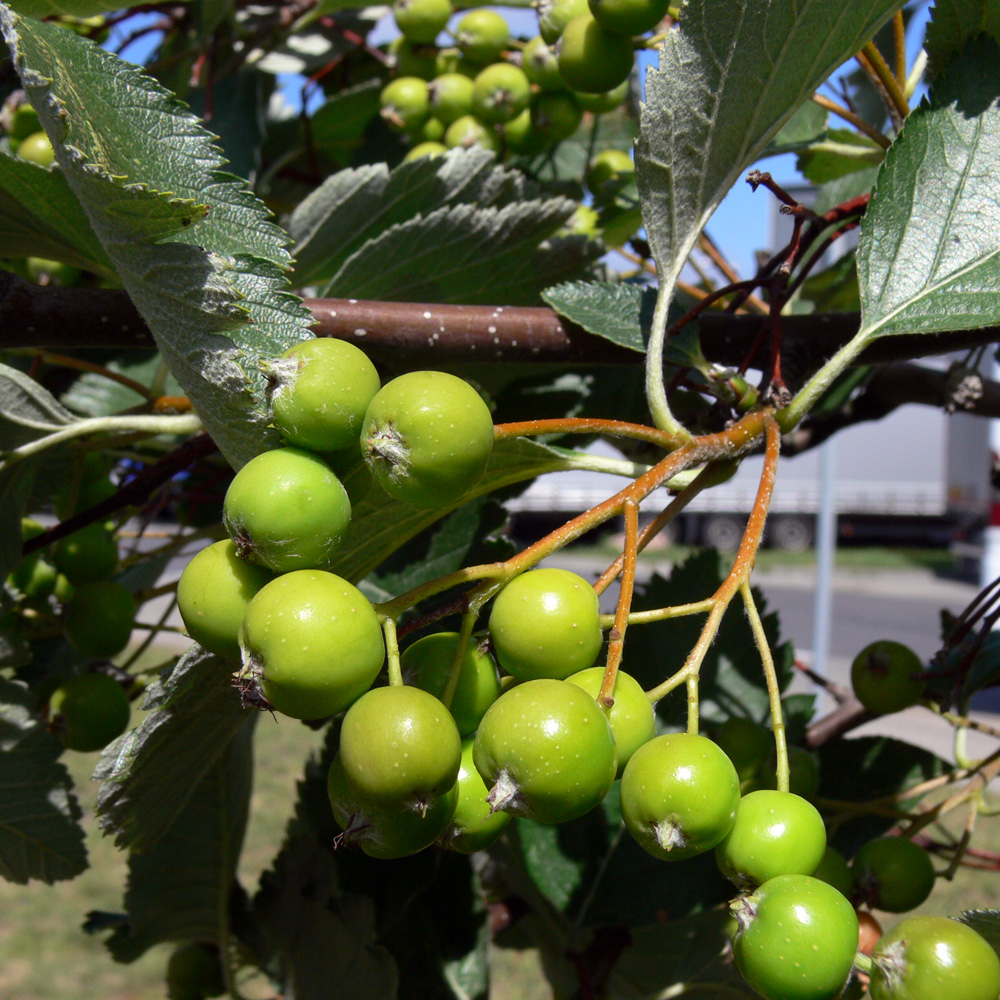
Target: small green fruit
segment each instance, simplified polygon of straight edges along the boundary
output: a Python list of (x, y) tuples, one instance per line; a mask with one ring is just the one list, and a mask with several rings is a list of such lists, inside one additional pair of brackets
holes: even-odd
[(498, 152), (500, 148), (500, 140), (496, 130), (483, 123), (472, 114), (463, 116), (452, 123), (447, 129), (444, 136), (444, 145), (449, 149), (459, 147), (467, 149), (477, 145), (493, 152)]
[(417, 144), (410, 149), (404, 157), (404, 161), (409, 162), (424, 158), (428, 158), (439, 157), (447, 152), (447, 147), (440, 142), (428, 141)]
[(605, 714), (590, 695), (567, 681), (542, 679), (523, 682), (507, 689), (486, 713), (475, 736), (474, 765), (490, 789), (488, 800), (492, 808), (548, 824), (565, 822), (586, 813), (604, 798), (617, 773), (617, 758), (612, 731)]
[(45, 131), (36, 131), (21, 141), (17, 149), (17, 156), (22, 159), (36, 164), (43, 167), (48, 167), (52, 165), (55, 159), (52, 145)]
[(364, 420), (361, 438), (361, 450), (373, 474), (390, 496), (421, 508), (436, 509), (458, 502), (479, 482), (486, 469), (492, 447), (494, 433), (490, 409), (472, 386), (456, 376), (437, 371), (417, 371), (402, 375), (383, 386), (371, 401)]
[(223, 523), (235, 543), (240, 557), (280, 573), (301, 569), (330, 567), (334, 563), (340, 543), (350, 524), (351, 506), (345, 489), (328, 464), (313, 453), (298, 448), (284, 447), (261, 453), (244, 465), (230, 483), (223, 504)]
[(262, 363), (262, 367), (268, 379), (268, 395), (274, 424), (286, 442), (294, 446), (318, 452), (333, 452), (355, 447), (366, 409), (381, 384), (377, 370), (365, 354), (351, 343), (332, 338), (316, 338), (296, 345), (284, 352), (279, 359)]
[(224, 658), (238, 660), (240, 655), (238, 640), (239, 630), (250, 601), (263, 586), (273, 578), (267, 569), (246, 562), (238, 557), (235, 544), (227, 538), (204, 548), (190, 560), (182, 573), (177, 585), (177, 607), (188, 633), (193, 640), (209, 651)]
[(392, 7), (395, 22), (400, 31), (409, 41), (419, 44), (429, 44), (434, 43), (438, 35), (445, 27), (453, 12), (450, 0), (395, 0)]
[(459, 48), (466, 59), (480, 66), (487, 65), (498, 61), (509, 42), (509, 28), (506, 21), (500, 13), (486, 8), (476, 8), (464, 15), (455, 27), (455, 38)]
[(176, 947), (168, 959), (166, 974), (168, 1000), (199, 1000), (220, 996), (226, 992), (225, 982), (219, 952), (215, 946), (193, 941)]
[(373, 684), (381, 669), (385, 654), (381, 627), (372, 605), (356, 587), (332, 573), (315, 570), (300, 570), (281, 575), (263, 586), (248, 605), (239, 636), (243, 664), (242, 685), (252, 697), (261, 696), (267, 705), (288, 716), (306, 720), (322, 718), (344, 710)]
[(599, 24), (609, 32), (630, 37), (644, 34), (657, 26), (667, 14), (669, 0), (589, 0), (590, 11)]
[(473, 113), (486, 123), (499, 124), (510, 121), (527, 108), (531, 95), (531, 85), (523, 70), (508, 63), (500, 62), (486, 67), (476, 77), (473, 85), (472, 102)]
[(87, 673), (72, 677), (63, 682), (50, 697), (48, 705), (49, 726), (61, 735), (67, 748), (81, 752), (90, 752), (102, 749), (126, 730), (130, 716), (129, 698), (120, 684), (108, 675), (100, 673)]
[(558, 41), (566, 26), (573, 18), (587, 14), (589, 10), (587, 0), (541, 0), (539, 7), (539, 26), (542, 39), (548, 45), (554, 45)]
[(738, 776), (730, 760), (717, 745), (705, 737), (687, 733), (674, 733), (656, 737), (638, 748), (624, 770), (621, 787), (621, 810), (626, 827), (641, 847), (653, 856), (666, 860), (681, 860), (704, 852), (716, 846), (732, 829), (740, 799)]
[(923, 903), (933, 891), (936, 874), (928, 853), (911, 840), (899, 836), (877, 838), (867, 842), (858, 851), (852, 861), (854, 888), (858, 900), (870, 907), (894, 913), (908, 912)]
[[(461, 662), (459, 678), (450, 706), (450, 711), (462, 736), (473, 734), (486, 711), (500, 694), (499, 679), (494, 661), (489, 654), (479, 649), (475, 641), (470, 639)], [(460, 636), (455, 632), (443, 632), (426, 636), (407, 647), (402, 654), (400, 663), (405, 680), (441, 699), (449, 679), (455, 654), (458, 648)]]
[(374, 688), (363, 695), (349, 708), (344, 718), (340, 738), (340, 757), (347, 781), (363, 801), (384, 808), (406, 808), (425, 809), (438, 796), (452, 788), (456, 782), (461, 756), (461, 738), (450, 712), (437, 698), (422, 689), (404, 685)]
[(63, 609), (63, 629), (66, 639), (75, 650), (85, 656), (109, 658), (121, 652), (129, 642), (136, 615), (136, 603), (132, 594), (120, 584), (111, 580), (102, 580), (79, 585)]
[(783, 875), (766, 881), (751, 895), (736, 900), (731, 907), (739, 925), (733, 940), (733, 953), (737, 966), (751, 987), (766, 1000), (830, 1000), (839, 995), (850, 975), (858, 944), (858, 919), (851, 904), (837, 890), (820, 880), (803, 875)]
[(116, 569), (118, 562), (117, 538), (100, 523), (93, 522), (57, 542), (53, 551), (53, 562), (58, 571), (67, 577), (70, 582), (77, 586), (108, 578)]
[(634, 53), (631, 38), (608, 32), (588, 13), (571, 19), (563, 31), (559, 43), (558, 58), (559, 72), (573, 90), (589, 93), (607, 92), (625, 82), (633, 69)]
[(564, 679), (592, 665), (601, 648), (603, 637), (599, 621), (599, 602), (593, 587), (577, 574), (558, 568), (541, 568), (524, 573), (510, 581), (500, 592), (494, 602), (489, 621), (489, 631), (496, 655), (502, 668), (520, 680), (541, 678)]
[(987, 941), (971, 927), (951, 918), (936, 916), (914, 916), (904, 920), (881, 938), (872, 951), (872, 971), (870, 989), (872, 1000), (995, 1000), (1000, 993), (1000, 959)]
[(511, 812), (493, 811), (487, 799), (488, 789), (481, 776), (475, 767), (473, 757), (474, 743), (473, 739), (465, 739), (462, 745), (462, 756), (456, 784), (458, 800), (454, 816), (451, 823), (441, 836), (440, 842), (442, 846), (460, 853), (468, 854), (488, 848), (496, 841), (513, 818)]
[(414, 76), (401, 76), (389, 83), (380, 94), (381, 115), (397, 130), (411, 132), (418, 128), (430, 115), (428, 95), (428, 85), (425, 79)]
[[(621, 777), (626, 765), (634, 753), (656, 735), (656, 721), (652, 703), (639, 683), (630, 675), (620, 669), (617, 673), (613, 693), (613, 704), (608, 711), (608, 717), (615, 739), (618, 756), (618, 768), (617, 777)], [(596, 700), (599, 695), (606, 669), (598, 665), (575, 673), (565, 679), (586, 691)]]
[(780, 874), (812, 875), (818, 867), (826, 848), (826, 833), (822, 818), (814, 806), (806, 800), (792, 793), (773, 790), (757, 790), (743, 797), (739, 805), (734, 825), (716, 849), (717, 862), (723, 874), (741, 888), (759, 885)]
[(919, 701), (924, 692), (923, 665), (914, 651), (901, 643), (889, 640), (880, 640), (869, 645), (861, 651), (852, 663), (851, 678), (855, 694), (866, 708), (878, 714), (889, 714), (909, 707)]
[(473, 80), (464, 74), (456, 72), (449, 72), (441, 75), (432, 80), (428, 90), (431, 113), (446, 126), (464, 116), (472, 113), (474, 84)]

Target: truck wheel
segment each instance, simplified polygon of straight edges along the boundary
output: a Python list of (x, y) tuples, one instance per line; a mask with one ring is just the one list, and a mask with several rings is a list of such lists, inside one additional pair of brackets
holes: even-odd
[(724, 552), (733, 552), (737, 550), (742, 539), (745, 527), (745, 520), (736, 515), (722, 514), (714, 514), (706, 517), (702, 527), (702, 543)]
[(808, 516), (784, 515), (774, 518), (769, 527), (768, 538), (771, 546), (779, 550), (789, 552), (799, 552), (807, 550), (812, 546), (814, 539), (814, 526), (812, 518)]

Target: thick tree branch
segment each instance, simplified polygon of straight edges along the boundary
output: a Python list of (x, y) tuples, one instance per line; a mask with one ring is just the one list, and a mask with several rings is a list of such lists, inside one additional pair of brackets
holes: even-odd
[[(360, 344), (373, 359), (391, 366), (405, 351), (407, 364), (444, 365), (476, 359), (574, 364), (638, 364), (643, 355), (591, 334), (547, 308), (472, 306), (307, 298), (318, 335), (337, 337)], [(123, 291), (95, 289), (43, 288), (0, 270), (0, 348), (150, 348), (155, 345), (145, 323)], [(859, 318), (857, 312), (782, 317), (783, 344), (782, 363), (787, 381), (794, 384), (813, 371), (858, 332)], [(858, 364), (879, 364), (965, 349), (1000, 341), (1000, 326), (976, 330), (891, 336), (878, 341), (858, 358)], [(709, 312), (698, 319), (703, 349), (710, 359), (725, 365), (739, 365), (757, 340), (763, 319), (759, 316)], [(754, 359), (759, 366), (766, 362), (763, 356)]]

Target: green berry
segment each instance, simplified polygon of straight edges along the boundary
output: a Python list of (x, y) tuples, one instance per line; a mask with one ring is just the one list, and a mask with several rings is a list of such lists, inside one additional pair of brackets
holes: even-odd
[(351, 343), (333, 338), (315, 338), (290, 347), (279, 359), (263, 362), (261, 366), (268, 380), (268, 395), (273, 422), (284, 440), (294, 446), (318, 452), (332, 452), (355, 447), (367, 406), (380, 387), (380, 379), (375, 367), (365, 354)]
[(334, 574), (317, 570), (301, 570), (283, 574), (263, 586), (248, 604), (239, 635), (243, 666), (240, 682), (246, 694), (288, 716), (308, 720), (323, 718), (344, 710), (373, 684), (383, 664), (385, 653), (381, 627), (372, 605), (356, 587)]
[(81, 752), (90, 752), (102, 749), (126, 730), (130, 717), (130, 702), (122, 686), (110, 676), (102, 673), (87, 673), (72, 677), (63, 682), (50, 697), (48, 705), (49, 726), (60, 734), (67, 748)]
[(594, 93), (609, 91), (626, 81), (632, 71), (634, 52), (630, 38), (608, 32), (588, 13), (577, 17), (567, 24), (559, 40), (558, 61), (560, 74), (573, 90)]
[(349, 527), (351, 514), (350, 502), (345, 489), (328, 464), (315, 454), (298, 448), (286, 447), (264, 452), (252, 459), (237, 472), (226, 493), (223, 506), (223, 522), (241, 557), (278, 573), (310, 568), (329, 568), (336, 558), (340, 542)]

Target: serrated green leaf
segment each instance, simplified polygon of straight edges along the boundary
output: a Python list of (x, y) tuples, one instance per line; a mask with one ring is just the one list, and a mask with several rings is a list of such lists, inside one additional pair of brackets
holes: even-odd
[(377, 942), (376, 915), (373, 900), (363, 895), (339, 892), (335, 861), (330, 849), (305, 833), (291, 834), (275, 862), (274, 868), (265, 874), (254, 902), (254, 916), (280, 960), (281, 994), (291, 1000), (324, 1000), (335, 995), (340, 1000), (390, 1000), (396, 996), (399, 976), (391, 954)]
[(255, 721), (250, 717), (213, 757), (211, 766), (189, 777), (183, 805), (149, 851), (131, 853), (125, 899), (127, 922), (115, 930), (105, 944), (117, 962), (132, 962), (160, 942), (197, 940), (216, 943), (224, 954), (228, 949), (228, 920), (232, 889), (248, 816), (252, 781), (252, 735)]
[[(468, 150), (455, 149), (440, 158), (427, 158), (402, 164), (390, 172), (383, 163), (335, 173), (297, 207), (288, 226), (296, 243), (293, 252), (296, 259), (295, 279), (298, 284), (321, 284), (325, 295), (359, 296), (349, 289), (342, 275), (346, 267), (358, 268), (370, 245), (396, 227), (404, 238), (412, 236), (412, 227), (428, 216), (463, 206), (497, 210), (539, 200), (539, 188), (516, 171), (495, 165), (495, 155), (478, 147)], [(559, 198), (549, 202), (565, 209), (571, 206)], [(471, 215), (469, 233), (471, 239), (478, 216)], [(377, 262), (376, 272), (395, 257), (388, 257)], [(393, 254), (405, 252), (390, 245), (386, 252)], [(435, 262), (429, 267), (436, 275), (439, 267)], [(454, 297), (431, 301), (455, 301)]]
[(863, 321), (855, 342), (861, 344), (892, 334), (966, 329), (992, 325), (1000, 316), (1000, 179), (995, 168), (1000, 152), (1000, 45), (983, 38), (970, 44), (933, 86), (928, 99), (907, 118), (883, 165), (864, 220), (857, 255)]
[[(15, 11), (26, 16), (40, 19), (49, 16), (87, 17), (139, 6), (143, 0), (10, 0), (9, 5)], [(191, 0), (179, 0), (185, 4)]]
[(591, 333), (638, 352), (645, 352), (649, 325), (656, 297), (655, 289), (624, 283), (598, 282), (570, 282), (545, 289), (542, 295), (543, 300), (558, 313)]
[(927, 27), (924, 45), (932, 67), (937, 71), (944, 67), (952, 56), (961, 50), (968, 41), (980, 34), (987, 34), (1000, 42), (1000, 2), (996, 0), (936, 0), (931, 9), (931, 19)]
[(64, 749), (61, 740), (47, 730), (38, 717), (30, 693), (24, 685), (0, 678), (0, 877), (22, 884), (34, 879), (48, 883), (73, 878), (88, 866), (83, 832), (79, 824), (81, 811), (72, 790), (72, 780), (64, 765), (58, 760)]
[[(825, 798), (850, 802), (865, 802), (884, 795), (893, 794), (950, 771), (952, 766), (931, 752), (906, 742), (885, 737), (860, 737), (847, 740), (831, 740), (819, 748), (821, 782), (820, 795)], [(895, 822), (891, 817), (863, 815), (838, 827), (834, 845), (849, 857), (866, 841), (885, 832)]]
[(998, 955), (1000, 955), (1000, 910), (994, 909), (987, 910), (963, 911), (957, 919), (971, 927), (984, 938)]
[(600, 245), (582, 235), (555, 236), (576, 208), (576, 203), (559, 197), (484, 208), (469, 204), (439, 208), (391, 228), (373, 238), (348, 259), (322, 291), (324, 295), (375, 300), (475, 304), (537, 305), (542, 290), (554, 283), (583, 275), (601, 253)]
[(811, 100), (806, 100), (792, 115), (776, 134), (761, 155), (762, 158), (798, 151), (811, 144), (819, 141), (825, 136), (828, 112), (818, 104)]
[(881, 164), (885, 157), (885, 150), (877, 143), (848, 129), (830, 129), (823, 139), (810, 144), (800, 151), (797, 161), (797, 169), (812, 183), (819, 185), (852, 173)]
[(898, 0), (847, 0), (833, 4), (826, 0), (809, 0), (793, 5), (775, 0), (757, 0), (736, 4), (726, 0), (688, 0), (682, 10), (679, 28), (670, 31), (659, 53), (659, 66), (647, 74), (636, 161), (645, 228), (659, 270), (661, 295), (671, 297), (675, 282), (698, 235), (723, 196), (800, 105), (836, 67), (857, 52), (884, 20), (903, 4)]
[(664, 984), (671, 984), (669, 995), (678, 997), (733, 998), (759, 996), (748, 985), (732, 961), (726, 957), (730, 938), (731, 917), (724, 908), (717, 909), (678, 921), (674, 920), (630, 929), (630, 941), (616, 963), (609, 979), (607, 993), (609, 1000), (638, 1000), (664, 996)]
[(139, 727), (128, 732), (105, 749), (95, 771), (95, 778), (102, 782), (96, 809), (101, 827), (114, 836), (117, 844), (138, 851), (150, 851), (170, 830), (199, 781), (213, 769), (231, 741), (247, 721), (248, 715), (232, 683), (232, 667), (196, 646), (147, 690), (142, 707), (150, 711)]
[(46, 169), (35, 164), (0, 152), (0, 240), (5, 256), (12, 258), (35, 256), (56, 260), (91, 271), (112, 275), (114, 271), (75, 195), (60, 171)]
[[(353, 509), (350, 527), (332, 571), (353, 582), (361, 580), (410, 539), (446, 515), (449, 509), (432, 510), (418, 509), (390, 498), (375, 484)], [(548, 471), (557, 471), (573, 467), (572, 453), (527, 439), (517, 438), (502, 440), (494, 444), (488, 468), (482, 480), (466, 498), (467, 502), (508, 485), (529, 479)]]
[(283, 233), (266, 219), (266, 210), (240, 180), (222, 172), (224, 160), (208, 134), (183, 105), (152, 78), (72, 32), (19, 17), (0, 4), (0, 23), (23, 83), (54, 146), (60, 168), (168, 362), (226, 457), (237, 467), (268, 443), (262, 376), (256, 360), (278, 354), (293, 343), (309, 337), (310, 316), (298, 299), (285, 291), (289, 259)]
[[(597, 282), (568, 282), (546, 289), (542, 294), (542, 299), (558, 313), (591, 333), (633, 350), (645, 352), (657, 294), (656, 290), (625, 283)], [(667, 341), (664, 351), (664, 362), (705, 371), (710, 365), (701, 350), (696, 327), (692, 324), (679, 335)], [(680, 311), (675, 309), (672, 314), (675, 319)]]

